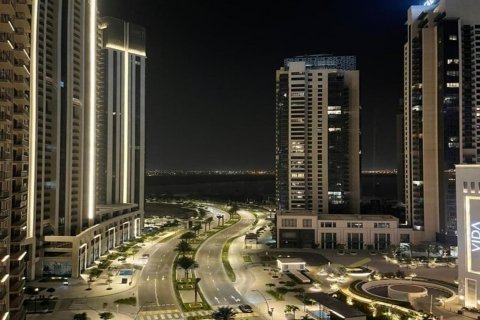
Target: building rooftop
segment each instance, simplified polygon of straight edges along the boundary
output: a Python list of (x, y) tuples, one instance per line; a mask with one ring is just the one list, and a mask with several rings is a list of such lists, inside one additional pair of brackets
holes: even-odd
[(319, 304), (322, 305), (333, 313), (341, 318), (345, 319), (361, 317), (365, 317), (366, 315), (360, 311), (339, 300), (332, 297), (325, 293), (307, 293), (306, 296), (314, 300)]
[(301, 210), (296, 211), (282, 210), (275, 213), (278, 215), (288, 215), (309, 216), (315, 216), (318, 214), (311, 212), (313, 211), (299, 211)]
[(278, 262), (287, 264), (290, 263), (305, 263), (305, 261), (304, 260), (300, 258), (290, 257), (278, 257), (277, 260)]
[(382, 221), (386, 220), (391, 221), (398, 221), (398, 218), (395, 217), (390, 215), (365, 215), (343, 214), (321, 214), (319, 215), (318, 216), (318, 220), (326, 220), (330, 221), (335, 220), (347, 220), (368, 221)]

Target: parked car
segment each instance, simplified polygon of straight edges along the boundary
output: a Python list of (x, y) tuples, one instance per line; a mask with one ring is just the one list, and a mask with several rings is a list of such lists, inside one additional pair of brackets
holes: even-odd
[(244, 304), (243, 305), (239, 305), (239, 308), (242, 312), (247, 313), (252, 313), (253, 311), (252, 307), (250, 305)]

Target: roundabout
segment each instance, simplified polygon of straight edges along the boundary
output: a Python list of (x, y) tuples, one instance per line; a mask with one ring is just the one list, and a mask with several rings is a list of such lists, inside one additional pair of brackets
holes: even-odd
[(393, 279), (382, 279), (384, 280), (364, 281), (359, 281), (352, 283), (352, 289), (360, 294), (369, 298), (402, 305), (406, 303), (414, 305), (416, 300), (431, 296), (434, 299), (441, 299), (445, 301), (449, 301), (456, 298), (456, 293), (454, 288), (437, 283), (430, 282), (427, 280), (417, 280)]

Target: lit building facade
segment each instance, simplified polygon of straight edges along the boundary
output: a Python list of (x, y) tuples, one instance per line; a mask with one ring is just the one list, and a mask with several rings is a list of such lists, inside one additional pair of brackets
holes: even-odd
[[(37, 251), (32, 260), (31, 276), (50, 275), (77, 276), (103, 254), (123, 242), (140, 234), (143, 217), (144, 124), (144, 107), (145, 33), (143, 29), (138, 45), (142, 46), (142, 63), (137, 67), (137, 61), (129, 52), (127, 57), (133, 65), (131, 70), (135, 77), (123, 74), (126, 62), (116, 69), (112, 67), (104, 42), (105, 24), (98, 16), (97, 1), (85, 1), (81, 0), (63, 1), (39, 0), (38, 15), (37, 59), (38, 80), (37, 106), (35, 110), (35, 152), (32, 167), (36, 168), (30, 210), (35, 219)], [(116, 188), (125, 193), (126, 197), (106, 197), (106, 191), (110, 188)], [(134, 103), (122, 100), (133, 91), (139, 93)], [(120, 121), (122, 127), (114, 132), (110, 131), (113, 124)], [(105, 158), (105, 151), (111, 152), (114, 160)], [(131, 36), (127, 33), (121, 33), (122, 40)], [(115, 79), (107, 77), (113, 72), (117, 75)], [(116, 90), (115, 96), (109, 95), (110, 90)], [(118, 172), (117, 167), (129, 169)], [(120, 110), (115, 109), (117, 105), (121, 106)]]
[(321, 249), (335, 249), (337, 245), (343, 245), (345, 249), (354, 250), (361, 250), (369, 248), (373, 250), (387, 250), (390, 245), (400, 245), (400, 243), (409, 243), (412, 235), (412, 230), (407, 228), (399, 228), (399, 219), (389, 215), (362, 215), (340, 214), (328, 214), (314, 215), (307, 211), (303, 211), (283, 211), (277, 212), (277, 222), (276, 226), (277, 230), (277, 243), (278, 247), (285, 247), (308, 248), (317, 247)]
[(338, 213), (360, 213), (360, 140), (359, 117), (360, 108), (359, 97), (359, 73), (356, 69), (355, 56), (334, 56), (316, 55), (297, 57), (285, 60), (284, 67), (276, 71), (276, 194), (279, 209), (307, 211), (317, 214)]
[(475, 71), (480, 62), (476, 57), (480, 49), (480, 45), (476, 39), (480, 31), (480, 2), (473, 0), (442, 0), (440, 1), (429, 1), (423, 6), (413, 6), (409, 9), (407, 24), (408, 38), (404, 48), (404, 156), (406, 220), (401, 222), (416, 231), (415, 241), (439, 241), (453, 244), (455, 240), (456, 224), (455, 177), (455, 163), (478, 163), (480, 152), (478, 141), (480, 133), (477, 123), (480, 116), (480, 97), (477, 93), (480, 82), (480, 78)]
[(480, 165), (456, 165), (456, 189), (458, 236), (458, 266), (459, 296), (467, 308), (480, 308)]
[(30, 82), (31, 58), (31, 50), (32, 10), (35, 6), (35, 2), (26, 0), (0, 1), (0, 240), (0, 319), (24, 319), (25, 313), (23, 305), (27, 254), (31, 249), (33, 233), (32, 222), (29, 218), (27, 210), (28, 198), (28, 191), (30, 124), (30, 94), (34, 92), (35, 86)]

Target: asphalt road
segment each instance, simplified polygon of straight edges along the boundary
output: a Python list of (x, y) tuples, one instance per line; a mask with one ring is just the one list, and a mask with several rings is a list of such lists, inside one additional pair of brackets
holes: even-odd
[(233, 284), (228, 277), (221, 261), (221, 254), (224, 243), (230, 238), (245, 234), (250, 228), (254, 220), (254, 216), (249, 212), (241, 210), (239, 211), (241, 218), (239, 222), (229, 228), (223, 230), (214, 235), (204, 242), (197, 252), (196, 257), (199, 266), (195, 271), (196, 277), (201, 278), (199, 286), (207, 302), (213, 307), (225, 305), (236, 305), (248, 303), (239, 295)]
[(138, 282), (138, 305), (142, 307), (142, 310), (148, 310), (153, 307), (156, 310), (171, 310), (174, 312), (181, 310), (178, 305), (176, 298), (172, 281), (173, 263), (177, 253), (175, 249), (178, 242), (178, 237), (175, 237), (166, 242), (156, 245), (151, 253), (147, 263), (143, 269)]

